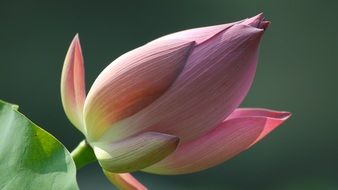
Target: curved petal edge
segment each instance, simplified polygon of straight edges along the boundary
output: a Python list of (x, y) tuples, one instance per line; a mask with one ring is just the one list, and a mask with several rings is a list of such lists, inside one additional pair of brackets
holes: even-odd
[(236, 24), (230, 28), (214, 36), (193, 49), (182, 71), (170, 88), (151, 104), (131, 116), (119, 121), (109, 128), (106, 133), (101, 136), (101, 139), (122, 139), (127, 136), (144, 131), (155, 131), (172, 134), (178, 136), (181, 142), (187, 142), (207, 132), (225, 119), (238, 107), (245, 97), (249, 90), (253, 82), (258, 62), (258, 57), (259, 43), (265, 30), (248, 25)]
[(175, 136), (167, 134), (155, 132), (145, 132), (128, 138), (120, 141), (107, 143), (101, 142), (91, 144), (94, 150), (96, 156), (101, 166), (106, 170), (115, 173), (124, 173), (137, 171), (154, 164), (159, 161), (163, 159), (176, 150), (179, 142), (179, 138)]
[(235, 110), (230, 116), (215, 128), (202, 136), (189, 142), (180, 144), (176, 151), (161, 161), (142, 170), (151, 173), (171, 175), (190, 173), (206, 169), (221, 163), (233, 157), (252, 146), (272, 131), (290, 117), (292, 113), (286, 112), (282, 112), (264, 109), (240, 109)]
[(84, 108), (84, 116), (89, 140), (98, 140), (115, 123), (123, 119), (127, 118), (140, 111), (154, 102), (166, 92), (169, 87), (173, 84), (177, 77), (182, 71), (194, 45), (194, 41), (174, 40), (165, 40), (167, 41), (152, 42), (126, 53), (118, 58), (105, 69), (102, 72), (95, 81), (88, 94)]
[(65, 59), (62, 71), (61, 82), (61, 97), (64, 110), (71, 123), (83, 133), (85, 132), (83, 122), (82, 116), (84, 103), (86, 95), (85, 88), (84, 64), (82, 52), (80, 43), (78, 35), (76, 35), (71, 43), (67, 53)]
[(112, 173), (108, 171), (104, 170), (103, 171), (109, 181), (113, 184), (119, 189), (128, 190), (147, 190), (147, 188), (130, 174), (128, 173), (122, 173), (116, 174), (118, 173)]

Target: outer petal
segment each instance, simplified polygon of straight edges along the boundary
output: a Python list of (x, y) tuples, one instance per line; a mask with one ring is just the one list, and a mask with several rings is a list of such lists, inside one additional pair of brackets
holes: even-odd
[(115, 185), (118, 189), (123, 190), (147, 190), (147, 188), (143, 185), (129, 173), (124, 173), (118, 174), (109, 172), (105, 170), (103, 170), (106, 176), (111, 183)]
[(179, 139), (175, 136), (170, 135), (161, 133), (151, 132), (145, 133), (130, 137), (121, 141), (109, 143), (95, 143), (90, 145), (92, 145), (97, 158), (100, 164), (105, 170), (116, 173), (121, 173), (137, 171), (144, 168), (149, 166), (161, 160), (166, 157), (174, 151), (178, 145)]
[(171, 39), (181, 39), (195, 41), (197, 46), (198, 45), (208, 40), (217, 34), (223, 32), (231, 27), (236, 24), (250, 25), (251, 26), (264, 29), (268, 27), (269, 23), (269, 21), (265, 21), (262, 13), (259, 14), (253, 17), (239, 21), (231, 23), (217, 25), (205, 27), (190, 29), (178, 32), (164, 36), (156, 40)]
[(143, 169), (143, 171), (159, 174), (179, 174), (190, 173), (206, 169), (221, 163), (229, 159), (243, 151), (249, 148), (285, 121), (290, 116), (290, 112), (283, 112), (261, 109), (238, 109), (232, 113), (229, 118), (215, 128), (204, 135), (192, 141), (181, 144), (174, 153), (161, 161), (147, 168)]
[(82, 52), (78, 35), (76, 35), (71, 43), (66, 56), (62, 72), (61, 81), (61, 96), (63, 107), (67, 116), (74, 126), (76, 126), (84, 134), (84, 128), (82, 118), (83, 108), (85, 97), (85, 87), (84, 70), (84, 66)]
[(115, 124), (111, 128), (102, 139), (103, 140), (123, 138), (133, 133), (141, 132), (141, 130), (162, 132), (178, 136), (182, 142), (190, 140), (208, 131), (226, 118), (234, 109), (238, 107), (246, 95), (252, 83), (255, 74), (258, 57), (258, 49), (260, 40), (264, 30), (247, 25), (237, 24), (226, 30), (218, 34), (212, 38), (194, 48), (182, 72), (172, 86), (159, 98), (150, 105), (134, 115), (122, 121)]
[(217, 25), (213, 26), (203, 27), (191, 29), (186, 30), (167, 35), (160, 38), (156, 39), (156, 41), (161, 40), (176, 39), (195, 41), (196, 43), (196, 45), (198, 45), (202, 43), (211, 38), (217, 34), (226, 30), (231, 27), (235, 24), (241, 22), (242, 21), (232, 23)]
[(94, 141), (104, 133), (104, 131), (114, 123), (131, 115), (139, 111), (146, 106), (150, 104), (165, 92), (176, 79), (180, 72), (182, 71), (194, 42), (193, 41), (173, 40), (162, 40), (164, 41), (149, 43), (123, 55), (110, 64), (99, 76), (94, 83), (90, 91), (86, 100), (84, 113), (89, 141)]

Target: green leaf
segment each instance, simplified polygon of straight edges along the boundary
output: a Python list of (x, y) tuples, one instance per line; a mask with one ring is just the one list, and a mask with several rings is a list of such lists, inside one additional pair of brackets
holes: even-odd
[(0, 100), (0, 190), (79, 190), (76, 180), (76, 170), (75, 165), (67, 149), (54, 137), (47, 132), (40, 128), (23, 115), (17, 111), (18, 106), (7, 103)]

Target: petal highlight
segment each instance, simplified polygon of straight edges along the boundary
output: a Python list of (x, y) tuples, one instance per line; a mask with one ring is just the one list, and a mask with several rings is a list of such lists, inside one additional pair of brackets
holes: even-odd
[(150, 104), (163, 94), (171, 85), (176, 79), (183, 68), (189, 55), (194, 43), (193, 41), (171, 40), (162, 41), (149, 43), (141, 47), (127, 53), (123, 55), (110, 64), (98, 77), (91, 88), (85, 103), (85, 108), (84, 113), (86, 124), (86, 129), (88, 132), (88, 139), (93, 142), (100, 137), (113, 123), (132, 115)]
[(84, 68), (83, 57), (80, 43), (78, 35), (76, 35), (71, 43), (66, 56), (63, 67), (61, 79), (61, 96), (63, 107), (67, 116), (73, 125), (79, 129), (83, 133), (85, 133), (84, 129), (82, 113), (83, 113), (83, 107), (86, 95), (85, 88)]
[(103, 170), (108, 180), (119, 189), (124, 190), (147, 190), (147, 188), (131, 175), (132, 174), (126, 173), (122, 173), (118, 174), (109, 172), (110, 171)]
[(117, 142), (107, 143), (100, 142), (91, 144), (94, 150), (96, 156), (101, 166), (106, 170), (115, 173), (123, 173), (137, 171), (146, 167), (150, 166), (166, 157), (173, 152), (174, 152), (180, 140), (175, 136), (170, 135), (161, 133), (153, 132), (147, 132)]
[(155, 41), (159, 40), (178, 39), (184, 40), (195, 41), (196, 43), (196, 45), (198, 45), (206, 41), (211, 38), (217, 34), (226, 30), (236, 24), (235, 22), (233, 23), (223, 24), (219, 25), (204, 27), (202, 27), (191, 29), (186, 30), (178, 32), (164, 36), (157, 39)]
[(254, 109), (236, 109), (231, 116), (215, 128), (204, 135), (192, 141), (180, 144), (176, 151), (161, 161), (147, 168), (143, 169), (143, 171), (159, 174), (165, 174), (169, 175), (191, 173), (206, 169), (221, 163), (235, 156), (241, 152), (249, 148), (260, 140), (289, 118), (291, 114), (288, 112), (281, 112), (263, 109)]

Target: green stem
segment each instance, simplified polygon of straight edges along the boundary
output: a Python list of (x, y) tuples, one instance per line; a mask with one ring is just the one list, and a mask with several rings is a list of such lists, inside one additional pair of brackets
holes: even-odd
[(97, 160), (92, 148), (91, 147), (86, 141), (87, 140), (84, 140), (79, 143), (79, 144), (71, 153), (71, 155), (75, 163), (77, 170)]

